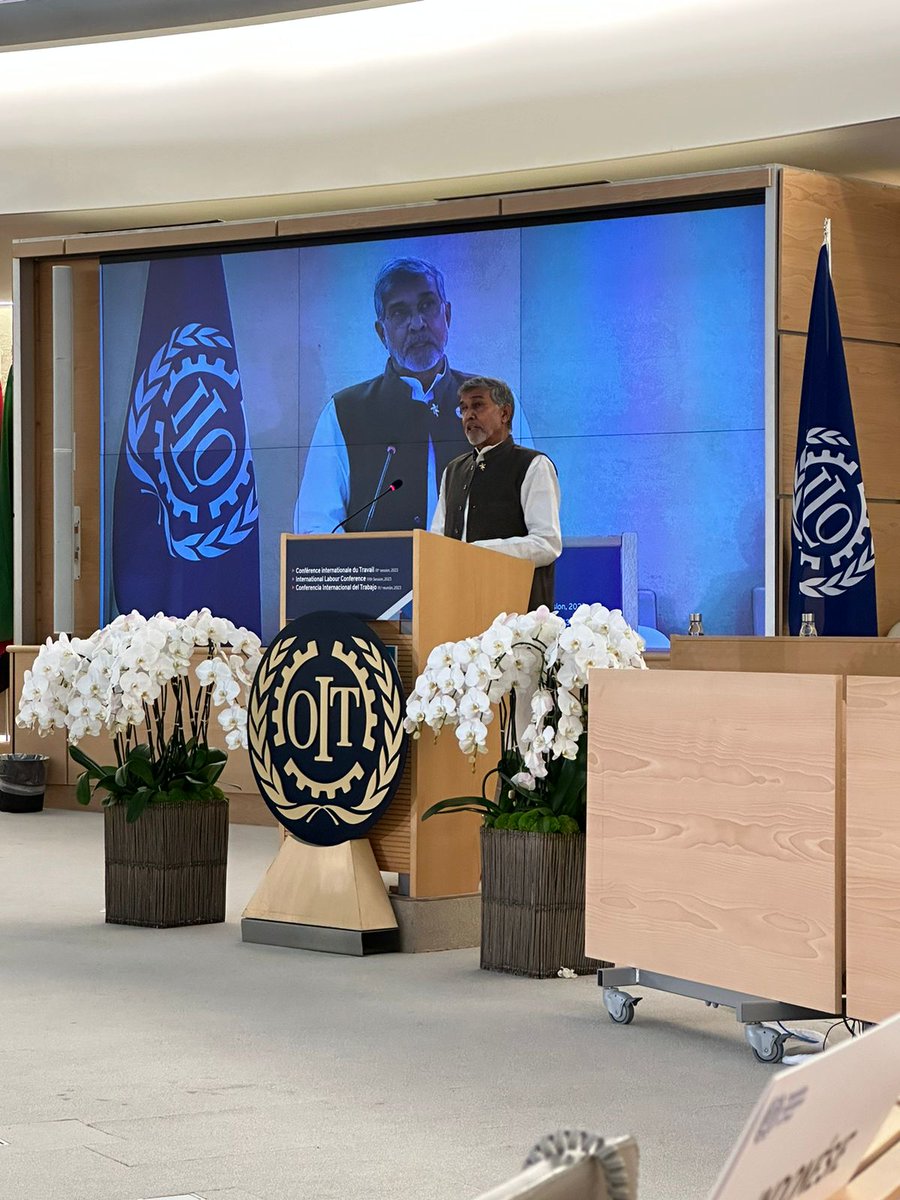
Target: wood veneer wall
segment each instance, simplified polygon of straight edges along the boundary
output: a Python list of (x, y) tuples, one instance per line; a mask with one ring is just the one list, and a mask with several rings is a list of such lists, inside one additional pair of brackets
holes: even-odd
[(900, 471), (897, 466), (900, 449), (900, 188), (784, 167), (779, 180), (779, 252), (777, 326), (778, 356), (777, 485), (779, 530), (781, 546), (777, 627), (786, 632), (785, 590), (789, 573), (791, 500), (801, 382), (813, 281), (825, 217), (832, 220), (832, 273), (842, 329), (862, 470), (875, 546), (879, 634), (885, 634), (900, 617)]
[(53, 374), (52, 265), (68, 265), (73, 271), (73, 315), (75, 469), (74, 499), (81, 512), (81, 573), (74, 586), (76, 636), (89, 636), (97, 627), (99, 613), (100, 549), (100, 401), (99, 262), (95, 259), (54, 259), (41, 260), (35, 272), (35, 344), (34, 348), (35, 400), (35, 609), (37, 637), (44, 638), (53, 632)]

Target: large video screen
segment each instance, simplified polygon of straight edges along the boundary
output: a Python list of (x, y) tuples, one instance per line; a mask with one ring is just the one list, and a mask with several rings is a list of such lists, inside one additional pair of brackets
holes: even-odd
[[(358, 507), (364, 511), (346, 527), (370, 530), (428, 528), (446, 462), (469, 449), (455, 411), (459, 383), (473, 374), (504, 378), (516, 395), (514, 438), (551, 456), (560, 477), (563, 539), (635, 534), (642, 620), (665, 635), (686, 631), (690, 612), (702, 611), (707, 633), (753, 633), (753, 593), (765, 580), (764, 207), (761, 200), (712, 207), (237, 250), (103, 261), (101, 268), (103, 620), (130, 609), (177, 614), (205, 605), (271, 638), (278, 629), (280, 533), (329, 531)], [(401, 477), (404, 487), (370, 508), (379, 485)]]

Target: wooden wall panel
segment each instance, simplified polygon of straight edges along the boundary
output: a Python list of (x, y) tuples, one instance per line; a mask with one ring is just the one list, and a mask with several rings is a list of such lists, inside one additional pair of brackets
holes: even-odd
[(504, 216), (538, 214), (570, 209), (600, 208), (669, 201), (695, 197), (736, 195), (743, 192), (766, 189), (772, 181), (772, 167), (750, 167), (723, 171), (648, 180), (585, 184), (560, 188), (543, 189), (507, 194), (500, 197), (501, 210)]
[[(867, 503), (876, 557), (876, 575), (878, 630), (879, 636), (884, 636), (896, 622), (900, 622), (900, 503), (872, 501)], [(790, 569), (790, 538), (791, 500), (786, 497), (779, 499), (779, 520), (781, 532), (781, 573), (786, 586)], [(787, 633), (785, 609), (782, 624), (782, 632)]]
[(81, 511), (81, 574), (75, 585), (75, 634), (88, 637), (98, 628), (100, 605), (100, 485), (101, 473), (100, 450), (100, 377), (99, 265), (94, 259), (73, 263), (74, 339), (74, 388), (75, 472), (74, 501)]
[(592, 956), (725, 988), (830, 1011), (840, 1011), (842, 973), (840, 860), (843, 852), (843, 805), (836, 764), (841, 680), (833, 676), (664, 671), (632, 672), (592, 671), (590, 679), (586, 893), (586, 948)]
[(846, 980), (847, 1010), (850, 1017), (878, 1022), (900, 1011), (900, 799), (900, 678), (849, 677), (847, 684)]
[[(897, 456), (900, 445), (900, 346), (879, 343), (846, 341), (845, 352), (864, 482), (868, 499), (900, 500), (900, 473)], [(779, 488), (781, 495), (792, 495), (798, 419), (806, 337), (785, 333), (779, 339)]]
[(278, 237), (302, 237), (333, 233), (359, 233), (364, 236), (369, 231), (452, 221), (469, 221), (496, 218), (500, 212), (499, 198), (492, 196), (452, 199), (387, 208), (352, 210), (341, 212), (316, 213), (279, 218), (277, 222)]
[(900, 343), (900, 188), (860, 180), (844, 179), (786, 167), (782, 172), (778, 329), (807, 332), (813, 279), (826, 216), (832, 219), (832, 272), (844, 338)]
[(52, 265), (69, 265), (73, 271), (74, 424), (76, 440), (74, 497), (81, 510), (82, 577), (75, 584), (75, 634), (86, 637), (97, 628), (99, 613), (100, 543), (100, 372), (99, 349), (99, 263), (95, 260), (61, 262), (46, 261), (39, 264), (36, 283), (36, 406), (35, 459), (37, 504), (36, 537), (36, 573), (38, 630), (44, 637), (53, 632), (53, 390)]
[(53, 561), (52, 496), (53, 492), (52, 463), (52, 417), (53, 373), (51, 260), (39, 262), (35, 274), (35, 372), (34, 405), (35, 409), (34, 460), (36, 509), (35, 524), (35, 600), (37, 638), (41, 640), (53, 633)]

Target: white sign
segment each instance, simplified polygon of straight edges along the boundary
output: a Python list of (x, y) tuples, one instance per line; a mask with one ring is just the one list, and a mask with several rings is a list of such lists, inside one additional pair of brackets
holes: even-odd
[(708, 1200), (823, 1200), (847, 1184), (900, 1095), (900, 1015), (799, 1065), (775, 1076), (757, 1103)]

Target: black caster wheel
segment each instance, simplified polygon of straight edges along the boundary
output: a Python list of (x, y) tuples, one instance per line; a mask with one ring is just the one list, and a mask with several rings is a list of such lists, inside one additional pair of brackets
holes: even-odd
[(618, 1011), (609, 1013), (610, 1019), (615, 1023), (625, 1025), (631, 1024), (635, 1015), (635, 1002), (626, 1002)]

